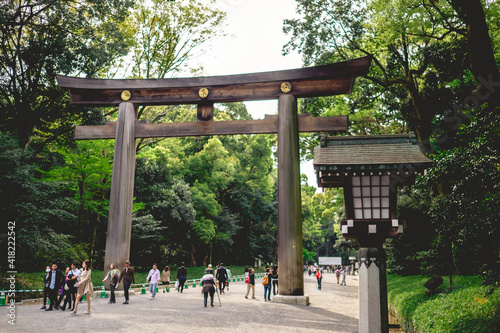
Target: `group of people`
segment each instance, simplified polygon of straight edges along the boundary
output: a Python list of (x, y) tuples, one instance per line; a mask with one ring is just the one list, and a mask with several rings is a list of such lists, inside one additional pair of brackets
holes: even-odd
[(205, 269), (205, 273), (201, 280), (202, 288), (202, 292), (204, 296), (204, 306), (207, 307), (208, 296), (210, 295), (210, 302), (212, 308), (214, 305), (214, 295), (217, 288), (217, 283), (219, 286), (220, 295), (225, 293), (226, 286), (229, 291), (229, 281), (231, 274), (229, 267), (227, 268), (223, 266), (225, 265), (221, 262), (219, 266), (216, 268), (216, 272), (215, 277), (213, 268), (211, 264)]
[[(308, 272), (310, 277), (313, 273), (317, 280), (318, 286), (317, 290), (321, 290), (322, 283), (323, 273), (325, 269), (323, 266), (314, 265), (304, 266), (304, 270)], [(350, 275), (350, 266), (342, 266), (340, 265), (335, 267), (331, 267), (331, 271), (334, 271), (337, 279), (338, 284), (346, 286), (346, 275)], [(342, 275), (342, 282), (340, 282), (340, 278)], [(330, 271), (329, 267), (325, 270)]]
[[(78, 306), (84, 295), (88, 296), (86, 299), (88, 308), (85, 314), (91, 314), (91, 297), (93, 293), (93, 286), (91, 280), (91, 276), (90, 261), (84, 260), (79, 270), (77, 262), (73, 262), (70, 267), (66, 267), (64, 275), (54, 262), (51, 266), (47, 266), (44, 278), (44, 296), (42, 309), (46, 311), (58, 310), (65, 311), (67, 306), (73, 316), (77, 314)], [(129, 295), (128, 291), (131, 284), (135, 282), (134, 268), (130, 267), (130, 262), (126, 260), (125, 267), (121, 273), (115, 268), (114, 264), (110, 264), (110, 268), (103, 281), (110, 280), (111, 297), (109, 303), (116, 303), (114, 291), (123, 280), (124, 287), (125, 304), (128, 304)], [(49, 300), (49, 305), (47, 308), (47, 297)]]
[[(273, 297), (278, 293), (278, 266), (274, 265), (272, 268), (266, 267), (266, 274), (264, 275), (262, 283), (264, 287), (264, 301), (271, 301), (271, 286), (273, 291)], [(256, 299), (255, 294), (255, 277), (253, 268), (249, 268), (245, 267), (245, 282), (247, 285), (247, 291), (244, 298), (248, 299), (250, 291), (252, 291), (252, 299)]]
[[(90, 262), (87, 260), (82, 263), (80, 270), (77, 262), (73, 262), (70, 267), (66, 268), (65, 273), (58, 269), (55, 263), (51, 266), (47, 266), (44, 278), (44, 295), (42, 309), (46, 311), (70, 309), (72, 316), (77, 314), (78, 306), (84, 295), (88, 295), (87, 300), (88, 309), (84, 314), (91, 314), (91, 297), (93, 293), (93, 286), (91, 280)], [(214, 295), (218, 287), (220, 294), (224, 294), (226, 289), (229, 290), (229, 283), (231, 276), (230, 269), (221, 262), (215, 270), (215, 275), (211, 263), (206, 269), (201, 281), (204, 298), (204, 306), (207, 307), (208, 297), (210, 295), (210, 305), (214, 307)], [(110, 288), (110, 298), (108, 304), (116, 303), (115, 291), (122, 282), (125, 300), (122, 304), (129, 304), (129, 290), (131, 285), (135, 283), (135, 273), (134, 268), (130, 266), (130, 261), (126, 260), (122, 272), (116, 269), (114, 263), (110, 264), (109, 269), (104, 278), (103, 283), (109, 280)], [(149, 290), (151, 294), (151, 300), (155, 299), (157, 288), (160, 283), (165, 286), (164, 293), (170, 291), (170, 269), (167, 265), (161, 273), (154, 262), (145, 282), (149, 284)], [(278, 292), (278, 268), (275, 264), (272, 268), (267, 267), (263, 281), (265, 301), (271, 300), (271, 288), (275, 296)], [(255, 299), (255, 277), (253, 268), (245, 268), (245, 282), (248, 288), (244, 298), (248, 298), (250, 291), (252, 291), (252, 298)], [(177, 271), (176, 290), (182, 294), (187, 278), (187, 269), (183, 261)], [(50, 305), (47, 308), (47, 297)]]
[(346, 275), (349, 274), (350, 267), (348, 266), (338, 266), (335, 271), (335, 273), (337, 280), (337, 282), (339, 285), (340, 276), (342, 276), (342, 281), (340, 284), (346, 286)]
[[(46, 273), (44, 277), (44, 295), (42, 309), (46, 311), (60, 310), (65, 311), (67, 305), (70, 310), (72, 315), (76, 315), (80, 299), (86, 294), (92, 295), (93, 291), (93, 287), (91, 281), (90, 261), (86, 260), (82, 264), (81, 270), (77, 268), (78, 262), (73, 262), (70, 267), (66, 267), (64, 275), (55, 263), (46, 267)], [(88, 305), (88, 309), (85, 313), (90, 315), (90, 309), (91, 303), (90, 296), (87, 300)], [(49, 306), (47, 309), (47, 296), (49, 300)], [(61, 305), (64, 299), (63, 305)]]

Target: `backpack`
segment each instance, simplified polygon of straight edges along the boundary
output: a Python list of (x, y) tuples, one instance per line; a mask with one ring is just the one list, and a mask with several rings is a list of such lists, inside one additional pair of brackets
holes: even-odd
[(265, 285), (269, 284), (269, 281), (268, 274), (267, 274), (263, 277), (262, 284)]

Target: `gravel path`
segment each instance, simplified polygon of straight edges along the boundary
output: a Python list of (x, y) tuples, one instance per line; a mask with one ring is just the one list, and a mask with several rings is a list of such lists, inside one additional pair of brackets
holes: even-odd
[(130, 297), (130, 305), (123, 305), (123, 297), (117, 297), (117, 304), (107, 304), (109, 299), (92, 299), (92, 315), (84, 315), (87, 303), (80, 303), (77, 316), (71, 316), (69, 312), (56, 311), (46, 312), (40, 309), (40, 305), (16, 305), (16, 326), (8, 325), (9, 308), (5, 307), (1, 309), (4, 315), (0, 327), (0, 332), (47, 332), (62, 331), (74, 333), (79, 332), (116, 332), (128, 330), (139, 332), (184, 332), (199, 331), (206, 328), (220, 332), (232, 332), (273, 330), (277, 332), (316, 332), (320, 331), (339, 332), (358, 332), (358, 277), (347, 276), (347, 286), (338, 285), (334, 274), (324, 274), (322, 291), (317, 291), (316, 278), (305, 275), (305, 292), (310, 298), (310, 306), (289, 305), (264, 301), (261, 279), (256, 280), (256, 300), (245, 299), (246, 285), (242, 282), (231, 282), (229, 290), (220, 297), (221, 307), (215, 294), (215, 308), (204, 308), (200, 287), (192, 288), (192, 284), (183, 294), (171, 289), (170, 293), (159, 293), (155, 300), (151, 300), (149, 292), (145, 295), (138, 293)]

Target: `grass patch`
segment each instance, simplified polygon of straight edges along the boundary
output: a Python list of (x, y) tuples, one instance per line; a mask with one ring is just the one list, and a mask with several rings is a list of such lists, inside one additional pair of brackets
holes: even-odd
[(396, 310), (398, 319), (401, 324), (411, 323), (416, 330), (423, 333), (430, 332), (500, 332), (500, 290), (495, 290), (492, 294), (488, 294), (489, 288), (482, 286), (482, 278), (475, 276), (453, 276), (453, 290), (449, 291), (449, 285), (446, 278), (437, 294), (430, 296), (426, 295), (423, 285), (429, 278), (424, 276), (410, 276), (404, 277), (396, 275), (388, 275), (388, 300), (391, 306)]

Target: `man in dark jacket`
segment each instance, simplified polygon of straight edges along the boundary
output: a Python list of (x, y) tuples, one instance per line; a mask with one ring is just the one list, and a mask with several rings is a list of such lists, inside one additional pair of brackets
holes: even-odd
[(52, 264), (52, 269), (48, 277), (47, 282), (49, 290), (50, 307), (44, 311), (51, 311), (54, 309), (59, 310), (59, 305), (57, 302), (57, 294), (59, 291), (61, 286), (64, 281), (64, 276), (62, 272), (57, 268), (57, 264)]
[(225, 284), (228, 278), (227, 271), (223, 266), (223, 264), (221, 261), (220, 266), (217, 270), (216, 275), (216, 279), (218, 280), (219, 284), (219, 289), (221, 293), (224, 293)]
[(125, 262), (125, 267), (122, 271), (118, 282), (115, 287), (118, 288), (118, 284), (123, 280), (125, 301), (123, 304), (129, 304), (129, 289), (131, 284), (135, 283), (135, 276), (133, 267), (130, 266), (130, 261), (128, 260), (126, 261)]
[(180, 291), (182, 294), (184, 286), (184, 285), (187, 279), (187, 270), (183, 261), (180, 268), (178, 268), (177, 274), (177, 278), (179, 283), (178, 292)]

